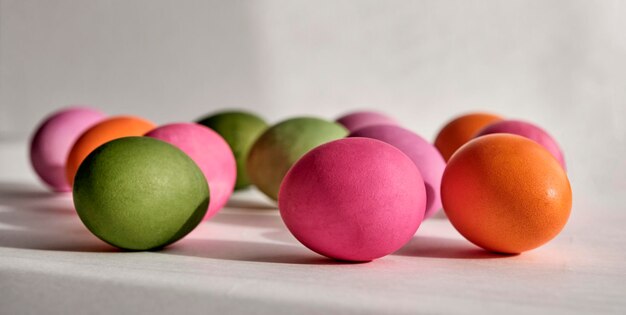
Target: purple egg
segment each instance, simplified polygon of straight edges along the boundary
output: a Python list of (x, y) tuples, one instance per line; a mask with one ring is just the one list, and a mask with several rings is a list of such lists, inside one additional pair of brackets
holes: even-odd
[(351, 132), (368, 126), (377, 125), (397, 125), (397, 122), (392, 118), (381, 113), (376, 112), (372, 111), (357, 111), (345, 115), (337, 119), (336, 122), (342, 125)]
[(59, 192), (66, 192), (72, 190), (67, 181), (65, 169), (68, 155), (74, 143), (82, 133), (92, 126), (106, 118), (105, 114), (95, 109), (84, 107), (70, 107), (58, 111), (45, 118), (38, 127), (31, 139), (30, 152), (31, 163), (35, 171), (40, 178), (45, 183), (53, 190)]
[(418, 135), (408, 130), (398, 126), (390, 125), (376, 125), (363, 128), (352, 132), (348, 137), (363, 137), (376, 139), (387, 143), (399, 149), (404, 153), (415, 163), (422, 175), (426, 188), (427, 200), (425, 218), (431, 217), (434, 214), (441, 208), (440, 187), (442, 177), (446, 164), (443, 158), (437, 149), (430, 143)]
[(478, 132), (476, 136), (477, 137), (489, 134), (498, 133), (506, 133), (518, 135), (532, 140), (541, 145), (553, 155), (565, 170), (566, 166), (563, 154), (557, 142), (543, 129), (533, 124), (527, 122), (515, 120), (504, 120), (489, 125)]

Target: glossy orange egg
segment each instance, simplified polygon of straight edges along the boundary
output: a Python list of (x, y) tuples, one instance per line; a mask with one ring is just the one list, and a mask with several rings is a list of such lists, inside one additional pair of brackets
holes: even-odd
[(442, 179), (441, 194), (444, 209), (453, 226), (466, 238), (473, 243), (490, 251), (505, 253), (519, 253), (539, 247), (554, 238), (562, 229), (569, 218), (572, 202), (572, 193), (567, 175), (556, 159), (540, 145), (526, 138), (509, 134), (493, 134), (474, 139), (459, 149), (449, 160)]
[(104, 120), (85, 131), (74, 144), (68, 156), (66, 167), (66, 175), (71, 187), (73, 184), (75, 175), (82, 161), (95, 149), (101, 145), (115, 139), (131, 136), (142, 136), (149, 131), (157, 127), (151, 122), (138, 117), (128, 116), (118, 116)]
[(435, 145), (447, 162), (454, 152), (464, 144), (474, 138), (474, 137), (481, 129), (494, 122), (502, 120), (503, 118), (499, 116), (487, 113), (473, 113), (460, 116), (447, 123), (439, 132), (435, 140)]

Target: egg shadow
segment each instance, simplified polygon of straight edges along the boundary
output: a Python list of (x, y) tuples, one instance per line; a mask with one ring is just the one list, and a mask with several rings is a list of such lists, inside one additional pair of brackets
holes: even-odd
[(75, 252), (121, 252), (120, 250), (97, 239), (92, 235), (88, 233), (66, 233), (62, 231), (51, 232), (47, 231), (23, 230), (9, 229), (2, 229), (0, 232), (0, 247), (37, 250)]
[(29, 183), (15, 182), (0, 182), (0, 205), (12, 206), (16, 203), (63, 196), (70, 196), (70, 192), (62, 193), (57, 193), (47, 190), (42, 186)]
[(402, 248), (392, 255), (428, 258), (455, 259), (497, 259), (515, 257), (515, 254), (503, 254), (490, 252), (477, 247), (466, 241), (458, 239), (445, 238), (428, 236), (415, 236)]
[(236, 261), (268, 263), (304, 265), (348, 265), (352, 263), (348, 262), (343, 262), (320, 256), (301, 246), (285, 245), (281, 244), (225, 240), (191, 239), (186, 239), (169, 246), (158, 252), (162, 254), (188, 256), (213, 259)]
[(225, 206), (226, 208), (247, 209), (259, 211), (268, 211), (277, 210), (277, 205), (272, 201), (266, 198), (268, 200), (259, 200), (262, 196), (251, 196), (252, 191), (248, 190), (233, 193), (227, 202)]
[(209, 219), (211, 223), (230, 225), (251, 227), (269, 229), (277, 229), (284, 228), (284, 225), (278, 213), (261, 213), (251, 210), (227, 211), (230, 209), (224, 209), (215, 216)]
[(277, 241), (286, 244), (299, 244), (299, 242), (289, 231), (285, 226), (284, 228), (280, 229), (273, 230), (262, 233), (261, 236), (268, 240)]
[(60, 194), (47, 191), (38, 185), (20, 183), (0, 182), (0, 189), (0, 213), (0, 243), (1, 247), (38, 250), (81, 252), (109, 252), (118, 250), (96, 238), (83, 226), (74, 209), (71, 199), (71, 194)]

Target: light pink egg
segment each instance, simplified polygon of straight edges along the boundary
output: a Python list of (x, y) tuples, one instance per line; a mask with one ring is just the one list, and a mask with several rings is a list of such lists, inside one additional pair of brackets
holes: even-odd
[(278, 200), (281, 217), (292, 234), (303, 244), (310, 249), (322, 255), (339, 260), (354, 261), (368, 261), (385, 256), (397, 250), (412, 238), (424, 217), (426, 198), (424, 183), (418, 169), (412, 161), (398, 149), (379, 140), (364, 138), (345, 138), (321, 145), (308, 152), (291, 168), (282, 182)]
[(489, 125), (477, 133), (476, 137), (496, 133), (506, 133), (518, 135), (532, 140), (541, 145), (555, 157), (564, 169), (566, 169), (566, 165), (562, 151), (556, 141), (543, 129), (531, 123), (517, 120), (504, 120)]
[(408, 130), (398, 126), (388, 125), (376, 125), (359, 129), (351, 133), (348, 137), (363, 137), (377, 139), (392, 145), (399, 149), (409, 157), (417, 166), (424, 180), (427, 197), (427, 201), (425, 218), (429, 218), (438, 211), (441, 207), (440, 186), (442, 177), (446, 164), (443, 158), (437, 149), (427, 141), (418, 135)]
[(146, 136), (155, 138), (169, 143), (179, 148), (195, 161), (204, 174), (209, 185), (210, 193), (210, 201), (207, 213), (205, 219), (209, 218), (218, 212), (226, 203), (233, 192), (236, 179), (236, 164), (234, 156), (229, 146), (221, 136), (212, 130), (204, 126), (193, 123), (175, 123), (159, 127), (147, 133)]
[(72, 190), (66, 178), (65, 171), (68, 155), (75, 141), (79, 138), (81, 134), (92, 126), (106, 118), (105, 114), (95, 109), (77, 106), (63, 109), (56, 112), (45, 118), (39, 125), (31, 139), (30, 148), (30, 157), (31, 163), (35, 171), (42, 181), (48, 185), (52, 190), (59, 192), (66, 192)]
[(357, 111), (345, 115), (337, 119), (336, 122), (342, 125), (351, 132), (368, 126), (375, 125), (380, 125), (384, 124), (397, 125), (397, 122), (392, 118), (384, 114), (378, 112), (372, 111)]

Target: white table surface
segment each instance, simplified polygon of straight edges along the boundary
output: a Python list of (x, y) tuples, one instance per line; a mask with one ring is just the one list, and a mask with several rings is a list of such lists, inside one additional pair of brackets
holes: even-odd
[[(149, 252), (122, 252), (99, 241), (84, 228), (73, 209), (70, 195), (52, 195), (36, 180), (28, 164), (25, 143), (5, 142), (0, 145), (0, 314), (145, 313), (229, 314), (238, 313), (273, 314), (316, 313), (320, 314), (445, 313), (534, 313), (538, 314), (605, 313), (626, 314), (626, 227), (625, 194), (597, 195), (589, 187), (598, 183), (574, 182), (574, 205), (569, 223), (557, 238), (541, 248), (516, 256), (502, 256), (488, 253), (465, 241), (441, 215), (422, 224), (413, 240), (397, 253), (369, 263), (357, 264), (339, 263), (317, 255), (299, 244), (285, 228), (274, 206), (254, 190), (236, 194), (227, 207), (211, 220), (202, 224), (183, 240), (161, 251)], [(621, 185), (613, 180), (609, 185)]]

